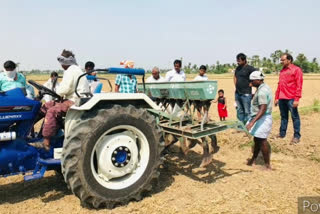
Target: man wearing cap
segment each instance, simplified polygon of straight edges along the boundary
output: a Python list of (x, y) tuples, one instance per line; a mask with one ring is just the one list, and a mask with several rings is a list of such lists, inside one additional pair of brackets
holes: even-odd
[[(75, 90), (78, 77), (83, 74), (82, 69), (78, 66), (75, 58), (72, 52), (67, 50), (63, 50), (62, 54), (57, 58), (62, 67), (65, 71), (64, 72), (63, 78), (59, 86), (56, 90), (56, 93), (64, 99), (61, 101), (51, 101), (44, 104), (41, 108), (40, 114), (37, 119), (39, 120), (44, 117), (44, 122), (43, 127), (42, 134), (44, 138), (43, 142), (30, 143), (31, 146), (38, 148), (42, 148), (49, 152), (50, 148), (50, 138), (54, 136), (60, 127), (59, 125), (63, 116), (65, 116), (68, 110), (74, 103), (77, 96), (75, 93)], [(79, 94), (89, 92), (89, 86), (86, 78), (81, 78), (78, 85), (77, 90)]]
[(301, 68), (292, 64), (293, 58), (290, 54), (286, 53), (281, 56), (281, 64), (283, 65), (283, 69), (280, 72), (278, 86), (275, 95), (275, 100), (274, 102), (275, 106), (279, 105), (280, 112), (281, 118), (281, 124), (278, 137), (283, 138), (285, 137), (287, 129), (289, 111), (290, 111), (293, 123), (294, 131), (294, 135), (291, 144), (295, 144), (299, 143), (301, 135), (300, 132), (300, 119), (299, 115), (298, 110), (299, 99), (301, 98), (303, 81), (303, 73)]
[(251, 73), (249, 78), (250, 82), (250, 87), (256, 87), (257, 89), (253, 97), (251, 105), (251, 113), (249, 121), (247, 123), (246, 127), (250, 133), (250, 134), (254, 136), (254, 149), (252, 158), (248, 160), (248, 165), (256, 164), (254, 163), (260, 151), (262, 152), (264, 159), (265, 165), (267, 169), (271, 169), (270, 162), (270, 146), (267, 140), (267, 138), (271, 131), (272, 125), (272, 115), (271, 117), (272, 109), (272, 93), (271, 89), (268, 85), (264, 83), (264, 75), (259, 71), (255, 71)]

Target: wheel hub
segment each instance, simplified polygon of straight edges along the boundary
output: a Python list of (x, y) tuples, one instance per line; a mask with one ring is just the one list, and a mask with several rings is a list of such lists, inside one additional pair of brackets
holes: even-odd
[(121, 147), (116, 148), (112, 154), (111, 160), (114, 166), (117, 167), (124, 167), (130, 162), (131, 156), (131, 152), (128, 148), (124, 146), (119, 146)]
[(96, 142), (91, 154), (91, 168), (93, 175), (97, 182), (105, 188), (116, 190), (127, 188), (136, 182), (144, 173), (148, 165), (150, 157), (150, 150), (147, 138), (142, 131), (133, 126), (125, 125), (119, 125), (107, 130)]
[(136, 142), (136, 137), (133, 133), (129, 131), (125, 131), (117, 134), (109, 135), (105, 136), (98, 145), (96, 149), (97, 159), (98, 173), (99, 177), (105, 181), (108, 181), (113, 178), (118, 178), (134, 172), (138, 164), (138, 157), (139, 151)]

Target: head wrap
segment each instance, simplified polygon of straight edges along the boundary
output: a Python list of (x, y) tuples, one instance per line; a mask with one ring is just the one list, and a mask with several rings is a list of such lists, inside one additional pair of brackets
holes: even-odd
[(76, 59), (72, 56), (67, 57), (69, 58), (60, 55), (60, 56), (57, 57), (57, 59), (61, 65), (65, 65), (68, 66), (73, 65), (77, 65)]
[(125, 68), (133, 68), (134, 66), (134, 61), (130, 60), (124, 60), (120, 62), (120, 65), (124, 65)]

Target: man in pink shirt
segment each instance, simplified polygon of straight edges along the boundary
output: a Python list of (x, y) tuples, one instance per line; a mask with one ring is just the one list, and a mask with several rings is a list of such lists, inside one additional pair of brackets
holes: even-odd
[(281, 118), (281, 122), (280, 131), (278, 137), (283, 138), (285, 137), (288, 123), (288, 115), (289, 111), (290, 111), (293, 122), (294, 131), (294, 135), (291, 144), (295, 144), (299, 143), (301, 135), (300, 134), (300, 119), (298, 111), (298, 107), (302, 92), (303, 78), (303, 73), (300, 67), (293, 64), (293, 58), (290, 54), (286, 53), (281, 56), (281, 64), (283, 65), (283, 69), (280, 72), (278, 86), (275, 95), (275, 100), (274, 102), (275, 106), (279, 105), (280, 112)]

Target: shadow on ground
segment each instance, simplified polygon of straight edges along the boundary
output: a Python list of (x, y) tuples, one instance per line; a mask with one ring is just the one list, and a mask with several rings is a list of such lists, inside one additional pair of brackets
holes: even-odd
[(247, 172), (251, 172), (250, 170), (238, 169), (227, 169), (228, 171), (232, 171), (232, 173), (229, 173), (222, 169), (225, 165), (225, 163), (215, 159), (214, 158), (211, 164), (204, 168), (200, 168), (199, 166), (202, 160), (202, 155), (194, 151), (190, 151), (187, 156), (186, 156), (179, 152), (172, 152), (168, 155), (167, 155), (162, 167), (160, 171), (159, 183), (156, 189), (151, 193), (154, 194), (163, 191), (168, 187), (174, 182), (174, 176), (180, 174), (188, 177), (196, 181), (207, 183), (213, 183), (220, 179), (234, 175), (240, 173)]
[[(45, 177), (41, 179), (28, 182), (22, 181), (15, 182), (3, 185), (0, 185), (0, 204), (8, 203), (12, 204), (35, 198), (41, 197), (41, 200), (45, 203), (61, 199), (63, 196), (72, 194), (70, 190), (68, 190), (67, 186), (63, 179), (61, 175), (53, 175), (51, 176)], [(5, 177), (0, 179), (6, 179)], [(50, 192), (53, 193), (46, 194)]]

